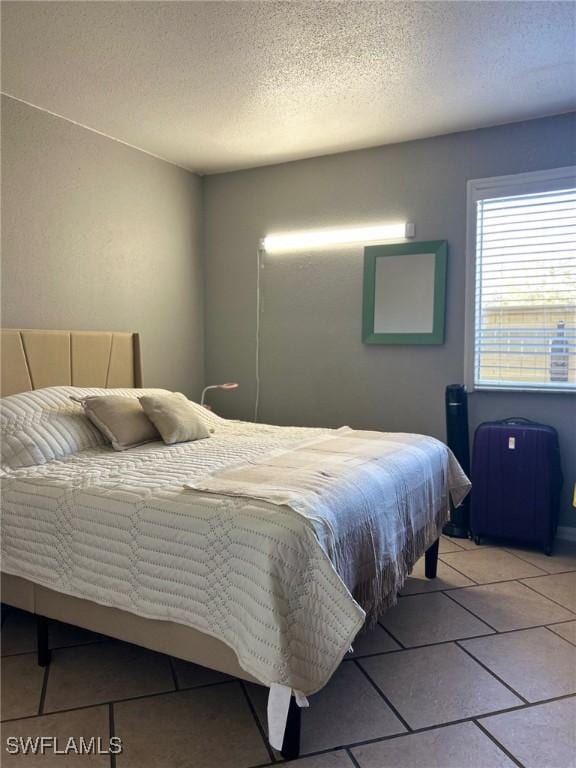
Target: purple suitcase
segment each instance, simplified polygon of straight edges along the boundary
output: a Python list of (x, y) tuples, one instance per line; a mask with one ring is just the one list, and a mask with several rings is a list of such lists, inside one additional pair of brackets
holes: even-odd
[(547, 554), (551, 554), (554, 536), (557, 528), (562, 477), (558, 437), (555, 428), (520, 418), (512, 418), (501, 421), (481, 423), (475, 431), (472, 457), (471, 532), (477, 544), (482, 536), (515, 539), (520, 541), (539, 543)]

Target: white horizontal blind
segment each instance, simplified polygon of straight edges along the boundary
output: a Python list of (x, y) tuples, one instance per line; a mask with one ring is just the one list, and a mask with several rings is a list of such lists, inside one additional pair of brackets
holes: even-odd
[(484, 197), (476, 201), (475, 288), (474, 334), (474, 387), (488, 389), (576, 390), (576, 188), (573, 183), (562, 189), (524, 194)]

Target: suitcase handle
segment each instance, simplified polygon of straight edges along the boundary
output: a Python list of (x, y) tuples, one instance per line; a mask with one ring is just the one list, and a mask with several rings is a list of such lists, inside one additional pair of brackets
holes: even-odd
[(498, 423), (511, 425), (518, 424), (538, 424), (532, 420), (522, 417), (510, 417), (502, 420)]

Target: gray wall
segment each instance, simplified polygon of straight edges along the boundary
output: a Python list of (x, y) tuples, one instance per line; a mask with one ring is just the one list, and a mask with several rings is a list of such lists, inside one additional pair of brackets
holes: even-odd
[(2, 324), (6, 327), (73, 329), (138, 330), (142, 336), (145, 385), (176, 389), (197, 397), (203, 382), (203, 294), (201, 229), (202, 183), (198, 176), (6, 97), (2, 99), (3, 188), (2, 225)]
[[(205, 183), (206, 293), (206, 359), (207, 383), (236, 379), (242, 386), (237, 392), (216, 394), (213, 401), (224, 415), (250, 419), (253, 410), (256, 302), (256, 252), (259, 238), (274, 231), (400, 219), (415, 220), (418, 240), (448, 239), (450, 248), (448, 279), (446, 344), (439, 347), (368, 347), (361, 344), (362, 249), (265, 256), (262, 273), (261, 392), (260, 420), (286, 424), (335, 425), (419, 432), (444, 437), (444, 387), (463, 380), (466, 189), (466, 179), (552, 168), (574, 163), (576, 122), (573, 114), (257, 169), (206, 177)], [(518, 414), (555, 425), (560, 433), (566, 482), (563, 504), (563, 524), (576, 524), (576, 516), (570, 505), (571, 489), (576, 479), (576, 405), (571, 395), (477, 393), (470, 397), (471, 426), (488, 419)]]

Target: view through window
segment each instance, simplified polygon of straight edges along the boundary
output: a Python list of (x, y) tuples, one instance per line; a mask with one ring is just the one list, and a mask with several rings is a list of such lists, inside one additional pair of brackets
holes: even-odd
[(576, 185), (568, 188), (536, 193), (483, 198), (476, 201), (475, 296), (474, 329), (474, 384), (477, 388), (576, 390)]

